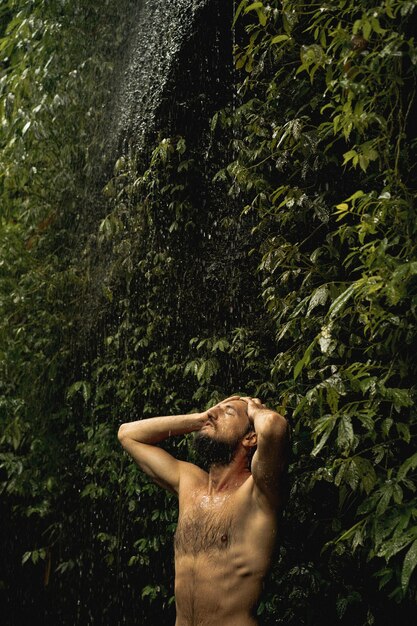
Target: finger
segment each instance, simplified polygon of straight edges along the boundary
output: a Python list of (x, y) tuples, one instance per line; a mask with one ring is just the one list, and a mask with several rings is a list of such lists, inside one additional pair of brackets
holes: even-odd
[(248, 404), (253, 404), (257, 406), (263, 406), (260, 400), (256, 398), (255, 399), (250, 397), (240, 397), (240, 400), (244, 401)]

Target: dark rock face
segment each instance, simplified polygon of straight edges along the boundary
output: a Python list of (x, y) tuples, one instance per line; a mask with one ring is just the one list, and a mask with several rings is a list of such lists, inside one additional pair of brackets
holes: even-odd
[(113, 103), (109, 105), (108, 134), (108, 149), (112, 154), (125, 151), (129, 145), (141, 149), (155, 132), (186, 134), (196, 139), (212, 113), (223, 104), (230, 94), (232, 81), (232, 34), (231, 27), (233, 3), (211, 0), (142, 0), (130, 18), (130, 33), (123, 57), (118, 63), (119, 68), (116, 76)]

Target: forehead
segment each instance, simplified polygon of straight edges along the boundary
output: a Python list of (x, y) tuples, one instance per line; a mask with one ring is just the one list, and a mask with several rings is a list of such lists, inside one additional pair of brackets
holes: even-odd
[(240, 400), (235, 400), (231, 401), (223, 402), (221, 404), (222, 408), (227, 409), (227, 408), (232, 409), (237, 413), (240, 414), (245, 414), (246, 412), (246, 404), (244, 401)]

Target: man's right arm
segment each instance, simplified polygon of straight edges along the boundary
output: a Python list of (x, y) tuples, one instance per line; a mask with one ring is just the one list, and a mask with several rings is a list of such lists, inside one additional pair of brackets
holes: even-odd
[(181, 469), (187, 464), (176, 459), (166, 451), (154, 445), (171, 436), (186, 434), (201, 429), (207, 419), (207, 413), (192, 413), (194, 414), (150, 418), (122, 424), (118, 432), (118, 437), (121, 444), (143, 471), (153, 479), (158, 485), (178, 494)]

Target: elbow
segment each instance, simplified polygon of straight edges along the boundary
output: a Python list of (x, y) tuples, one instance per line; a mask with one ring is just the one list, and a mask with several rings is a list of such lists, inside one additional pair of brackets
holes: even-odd
[(289, 427), (287, 419), (283, 416), (275, 412), (271, 412), (265, 419), (262, 425), (261, 429), (261, 433), (269, 437), (274, 436), (279, 438), (283, 438), (288, 437)]
[(289, 430), (289, 424), (286, 418), (280, 414), (279, 413), (275, 413), (275, 427), (281, 434), (285, 436), (288, 434)]
[(119, 442), (123, 445), (123, 443), (126, 439), (127, 435), (126, 431), (127, 429), (127, 424), (122, 423), (118, 430), (118, 434), (117, 434)]

